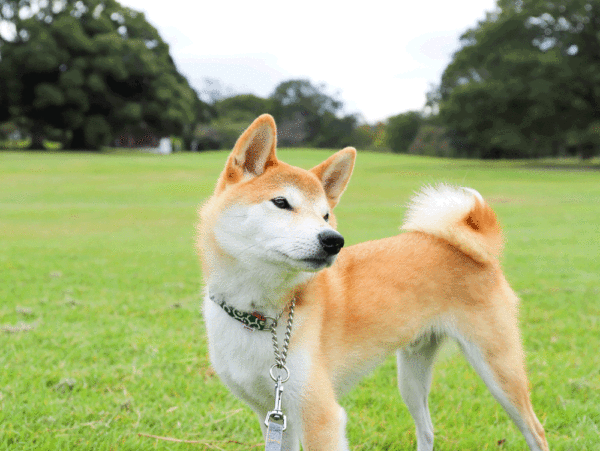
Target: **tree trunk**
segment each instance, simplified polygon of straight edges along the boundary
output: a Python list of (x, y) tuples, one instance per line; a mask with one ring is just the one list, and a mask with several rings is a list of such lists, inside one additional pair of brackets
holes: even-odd
[(591, 158), (596, 154), (596, 150), (597, 150), (594, 145), (590, 143), (587, 143), (581, 146), (580, 157), (583, 160), (587, 160)]
[(72, 138), (67, 149), (72, 150), (93, 150), (86, 141), (84, 132), (83, 128), (80, 128), (72, 131)]
[(30, 150), (45, 150), (44, 143), (45, 136), (44, 135), (42, 126), (38, 125), (39, 124), (34, 124), (31, 130), (31, 142), (28, 148)]

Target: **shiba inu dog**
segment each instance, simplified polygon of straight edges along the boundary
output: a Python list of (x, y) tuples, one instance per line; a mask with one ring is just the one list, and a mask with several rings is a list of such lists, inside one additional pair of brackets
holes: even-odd
[(393, 352), (397, 353), (399, 390), (415, 422), (418, 451), (432, 451), (434, 434), (427, 403), (435, 354), (446, 336), (456, 340), (468, 360), (524, 436), (530, 450), (548, 451), (544, 430), (532, 409), (517, 319), (518, 299), (503, 276), (498, 259), (502, 244), (501, 233), (495, 214), (476, 190), (443, 186), (425, 189), (412, 200), (400, 235), (343, 248), (344, 238), (336, 231), (333, 211), (350, 179), (357, 151), (351, 147), (343, 149), (309, 171), (294, 167), (276, 159), (276, 125), (271, 115), (260, 115), (239, 138), (216, 184), (214, 195), (201, 207), (198, 243), (206, 286), (204, 311), (211, 363), (223, 382), (255, 411), (266, 435), (265, 418), (274, 405), (274, 384), (269, 373), (275, 359), (271, 334), (256, 325), (277, 321), (275, 332), (282, 341), (291, 302), (296, 302), (287, 366), (290, 374), (283, 395), (283, 410), (288, 420), (283, 439), (284, 450), (314, 450), (333, 451), (350, 449), (345, 436), (346, 414), (336, 400), (358, 380)]

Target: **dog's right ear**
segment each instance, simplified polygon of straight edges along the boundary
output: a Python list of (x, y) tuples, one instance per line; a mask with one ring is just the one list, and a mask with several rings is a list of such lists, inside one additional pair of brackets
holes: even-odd
[(237, 183), (247, 176), (254, 177), (261, 175), (268, 167), (277, 164), (276, 151), (276, 127), (275, 122), (272, 116), (268, 114), (263, 114), (256, 119), (244, 132), (238, 139), (228, 159), (224, 170), (217, 186), (217, 191), (224, 189), (227, 184)]

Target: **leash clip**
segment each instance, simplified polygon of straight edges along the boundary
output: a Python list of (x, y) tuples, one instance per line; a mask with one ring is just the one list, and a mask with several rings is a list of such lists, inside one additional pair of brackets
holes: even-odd
[(271, 418), (277, 421), (282, 421), (283, 430), (285, 430), (287, 426), (286, 417), (283, 413), (281, 408), (282, 396), (284, 387), (283, 386), (283, 381), (280, 375), (277, 379), (275, 386), (275, 405), (273, 410), (268, 412), (264, 422), (265, 426), (269, 427), (269, 422)]

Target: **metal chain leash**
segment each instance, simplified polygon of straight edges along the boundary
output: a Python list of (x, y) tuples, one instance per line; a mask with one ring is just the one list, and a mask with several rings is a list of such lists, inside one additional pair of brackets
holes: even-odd
[[(276, 321), (271, 327), (272, 339), (275, 357), (275, 364), (269, 369), (270, 376), (275, 383), (275, 401), (274, 409), (268, 412), (264, 423), (267, 428), (265, 451), (280, 451), (283, 443), (283, 432), (287, 427), (286, 417), (283, 413), (281, 405), (282, 404), (283, 384), (289, 379), (290, 375), (289, 369), (285, 366), (290, 340), (295, 308), (296, 298), (294, 297), (290, 303), (287, 325), (281, 351), (279, 349), (276, 328)], [(273, 374), (276, 368), (285, 371), (285, 377)], [(282, 424), (275, 422), (281, 420)]]
[(289, 371), (285, 365), (290, 341), (294, 315), (294, 311), (296, 300), (295, 296), (290, 303), (289, 313), (286, 330), (281, 351), (279, 351), (278, 341), (275, 322), (271, 327), (271, 332), (275, 358), (275, 363), (271, 369), (270, 373), (273, 380), (278, 380), (274, 376), (272, 371), (274, 368), (283, 369), (287, 372), (285, 379), (281, 382), (286, 382), (289, 378)]

